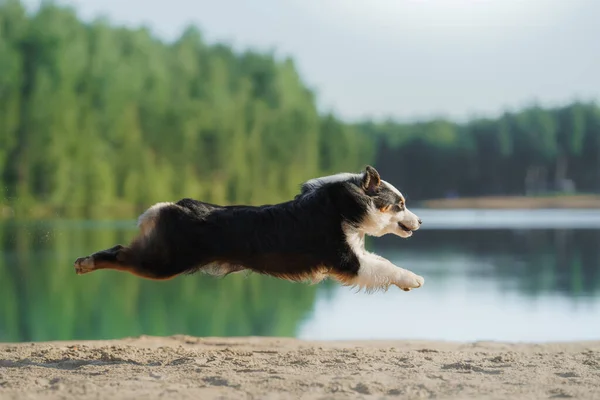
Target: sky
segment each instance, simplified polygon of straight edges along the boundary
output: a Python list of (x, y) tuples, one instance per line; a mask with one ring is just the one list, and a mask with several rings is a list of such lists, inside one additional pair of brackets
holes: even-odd
[[(600, 4), (600, 0), (252, 0), (89, 0), (59, 0), (59, 3), (74, 5), (81, 17), (88, 20), (100, 15), (108, 17), (113, 23), (149, 27), (159, 36), (169, 40), (175, 39), (189, 23), (196, 25), (210, 42), (226, 42), (238, 49), (275, 50), (279, 56), (292, 56), (305, 83), (317, 93), (319, 108), (323, 111), (332, 111), (347, 121), (371, 118), (392, 118), (405, 121), (435, 117), (444, 117), (460, 120), (477, 116), (494, 116), (506, 110), (514, 110), (535, 103), (545, 106), (561, 105), (576, 100), (591, 101), (600, 98)], [(34, 6), (40, 1), (28, 0)]]

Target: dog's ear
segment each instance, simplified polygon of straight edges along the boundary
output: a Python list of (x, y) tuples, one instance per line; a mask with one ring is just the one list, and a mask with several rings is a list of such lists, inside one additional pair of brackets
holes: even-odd
[(377, 170), (371, 166), (367, 165), (363, 176), (362, 183), (362, 187), (365, 192), (370, 193), (375, 192), (381, 183), (381, 179), (379, 174)]

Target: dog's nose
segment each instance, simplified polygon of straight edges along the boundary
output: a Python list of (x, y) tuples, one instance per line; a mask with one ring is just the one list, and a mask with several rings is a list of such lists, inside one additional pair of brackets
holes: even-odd
[(422, 223), (422, 221), (419, 217), (418, 222), (420, 226)]

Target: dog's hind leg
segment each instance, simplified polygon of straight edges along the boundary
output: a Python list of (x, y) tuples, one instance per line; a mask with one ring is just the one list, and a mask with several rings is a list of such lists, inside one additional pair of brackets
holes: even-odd
[(96, 252), (89, 256), (78, 258), (75, 262), (75, 270), (77, 274), (85, 274), (100, 269), (124, 269), (123, 261), (126, 261), (124, 256), (127, 248), (121, 245), (117, 245), (112, 248)]
[(141, 267), (138, 262), (139, 258), (135, 253), (134, 248), (130, 247), (125, 247), (121, 245), (117, 245), (112, 248), (96, 252), (86, 257), (81, 257), (76, 260), (74, 264), (76, 273), (79, 275), (102, 269), (109, 269), (127, 272), (144, 278), (160, 280), (169, 279), (178, 274), (158, 274), (154, 271)]

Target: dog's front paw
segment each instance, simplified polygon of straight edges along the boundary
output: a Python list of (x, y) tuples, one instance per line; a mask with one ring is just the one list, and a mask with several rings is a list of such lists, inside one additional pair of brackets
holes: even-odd
[(405, 291), (409, 291), (415, 288), (421, 287), (424, 283), (424, 278), (409, 271), (404, 271), (400, 280), (400, 281), (395, 284), (400, 288)]
[(87, 257), (81, 257), (76, 260), (74, 264), (76, 274), (84, 274), (93, 271), (95, 268), (93, 257), (89, 256)]

